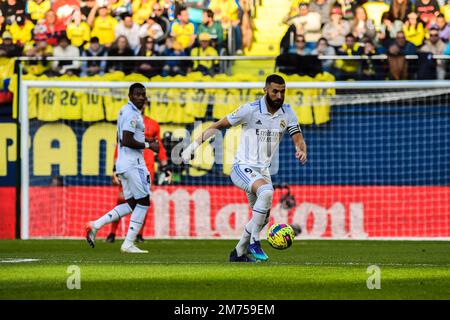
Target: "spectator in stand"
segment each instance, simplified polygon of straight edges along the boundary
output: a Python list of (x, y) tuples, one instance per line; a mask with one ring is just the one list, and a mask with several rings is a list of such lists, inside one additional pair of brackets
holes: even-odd
[(430, 24), (435, 22), (436, 16), (440, 13), (439, 11), (440, 9), (438, 4), (436, 0), (416, 0), (415, 5), (415, 11), (418, 15), (418, 17), (419, 21), (423, 23), (423, 24), (427, 29), (430, 25)]
[(324, 24), (328, 23), (330, 20), (330, 12), (334, 2), (333, 0), (311, 0), (309, 4), (309, 11), (312, 12), (316, 12), (320, 14), (321, 19), (321, 23)]
[(45, 28), (45, 32), (47, 36), (47, 41), (50, 45), (55, 46), (58, 44), (58, 38), (66, 32), (66, 27), (61, 20), (58, 20), (56, 15), (54, 11), (53, 10), (49, 10), (45, 15), (45, 20), (43, 25)]
[(311, 51), (316, 47), (316, 42), (320, 39), (322, 35), (321, 26), (321, 21), (320, 14), (316, 12), (309, 12), (308, 4), (304, 3), (300, 3), (299, 8), (299, 15), (289, 20), (288, 24), (292, 25), (295, 29), (295, 34), (304, 36), (306, 41), (306, 45)]
[[(336, 51), (335, 51), (334, 47), (333, 47), (329, 45), (327, 39), (323, 38), (320, 38), (315, 49), (311, 52), (312, 55), (323, 56), (332, 56), (336, 55)], [(333, 67), (334, 65), (334, 60), (328, 59), (326, 60), (321, 60), (322, 70), (325, 72), (333, 73), (334, 71)]]
[(34, 27), (34, 25), (31, 21), (27, 19), (25, 15), (21, 14), (15, 17), (15, 22), (11, 25), (10, 30), (12, 37), (14, 45), (15, 44), (23, 48), (23, 47), (26, 43), (32, 39), (32, 31)]
[[(358, 80), (360, 77), (360, 70), (361, 64), (359, 60), (336, 60), (336, 76), (337, 80), (346, 80), (353, 79)], [(350, 56), (358, 56), (363, 54), (363, 49), (359, 43), (356, 40), (355, 36), (351, 33), (345, 37), (345, 42), (337, 51), (337, 55)]]
[(417, 51), (416, 46), (411, 42), (407, 41), (406, 37), (403, 31), (399, 31), (396, 36), (395, 39), (391, 45), (395, 45), (398, 47), (400, 56), (401, 55), (415, 55)]
[[(389, 77), (390, 80), (408, 80), (408, 63), (404, 55), (402, 54), (400, 49), (397, 44), (394, 43), (389, 47), (388, 52)], [(402, 31), (398, 33), (403, 33)]]
[(239, 25), (240, 24), (239, 15), (239, 8), (237, 2), (234, 0), (211, 0), (209, 5), (209, 9), (213, 11), (215, 20), (220, 22), (222, 26), (223, 30), (228, 30), (231, 26), (235, 42), (236, 54), (242, 54), (242, 31)]
[[(122, 35), (115, 40), (111, 46), (108, 51), (108, 56), (115, 57), (127, 57), (134, 56), (134, 52), (130, 47), (127, 38)], [(134, 61), (127, 61), (125, 58), (124, 60), (114, 61), (108, 61), (107, 68), (108, 72), (120, 71), (126, 74), (130, 74), (133, 70), (135, 65)]]
[(160, 3), (156, 2), (153, 6), (153, 12), (151, 17), (153, 18), (155, 22), (161, 26), (163, 32), (163, 36), (159, 38), (157, 38), (155, 43), (162, 46), (169, 35), (170, 31), (170, 22), (166, 16), (164, 16), (164, 11)]
[(403, 22), (400, 20), (390, 20), (390, 13), (384, 12), (382, 16), (382, 23), (377, 34), (376, 40), (379, 45), (384, 48), (388, 48), (389, 45), (395, 38), (398, 32), (403, 30)]
[(0, 57), (4, 57), (8, 58), (20, 56), (21, 55), (21, 51), (20, 47), (14, 44), (12, 38), (11, 33), (8, 31), (4, 31), (2, 35), (2, 41), (0, 45)]
[(132, 14), (132, 10), (131, 1), (129, 0), (108, 0), (108, 8), (110, 9), (112, 17), (119, 18), (122, 14), (129, 13), (127, 14)]
[[(81, 71), (81, 76), (91, 76), (98, 75), (102, 76), (105, 72), (107, 64), (106, 59), (101, 61), (83, 61)], [(107, 57), (108, 54), (106, 48), (101, 45), (97, 37), (92, 37), (90, 40), (89, 47), (82, 52), (82, 57)]]
[[(191, 50), (191, 56), (196, 57), (218, 56), (219, 55), (216, 49), (210, 45), (211, 39), (208, 33), (200, 33), (198, 37), (199, 41), (199, 45)], [(198, 71), (205, 75), (213, 76), (218, 70), (218, 61), (206, 60), (202, 61), (194, 60), (193, 63), (193, 71)]]
[(436, 19), (436, 23), (431, 24), (430, 29), (431, 31), (431, 28), (435, 28), (439, 30), (439, 38), (446, 43), (447, 43), (449, 38), (450, 38), (450, 23), (447, 23), (443, 14), (439, 14)]
[[(9, 26), (12, 25), (16, 22), (16, 16), (19, 15), (23, 15), (25, 12), (25, 1), (19, 0), (8, 0), (0, 2), (0, 21), (2, 29), (4, 29), (7, 24)], [(14, 40), (14, 35), (13, 38)]]
[[(28, 57), (32, 57), (43, 58), (48, 57), (53, 55), (53, 47), (47, 43), (47, 37), (45, 33), (35, 35), (34, 40), (28, 42), (23, 49), (23, 54)], [(40, 75), (47, 72), (49, 68), (48, 62), (44, 60), (40, 60), (36, 61), (28, 61), (23, 63), (25, 74)]]
[(302, 35), (297, 35), (295, 42), (295, 47), (290, 49), (289, 52), (289, 53), (298, 55), (300, 56), (311, 55), (313, 50), (310, 49), (306, 44), (307, 44), (304, 36)]
[[(108, 48), (114, 42), (115, 38), (115, 29), (118, 23), (109, 13), (107, 6), (103, 5), (100, 7), (96, 4), (91, 11), (87, 23), (92, 27), (91, 35), (99, 38), (100, 44)], [(99, 15), (96, 17), (97, 10)]]
[(222, 45), (224, 34), (223, 28), (220, 23), (214, 20), (214, 12), (209, 9), (203, 12), (202, 20), (202, 24), (198, 26), (198, 34), (206, 33), (210, 36), (213, 47), (220, 49)]
[[(434, 55), (443, 55), (446, 48), (446, 44), (441, 40), (439, 36), (439, 29), (434, 27), (429, 29), (429, 40), (426, 40), (424, 45), (420, 49), (419, 51), (422, 52), (432, 53)], [(446, 64), (445, 60), (437, 59), (436, 64), (437, 80), (444, 80), (446, 75)]]
[[(67, 58), (72, 57), (80, 57), (80, 52), (78, 48), (70, 44), (70, 40), (68, 39), (66, 35), (61, 35), (58, 39), (58, 45), (54, 48), (53, 55), (55, 57)], [(80, 61), (73, 60), (75, 61), (52, 61), (51, 67), (53, 72), (58, 75), (68, 74), (69, 75), (79, 75), (81, 65)]]
[[(183, 75), (187, 74), (185, 69), (186, 63), (180, 60), (175, 59), (166, 61), (165, 60), (162, 71), (162, 76), (174, 76), (179, 74)], [(182, 47), (183, 46), (172, 38), (168, 38), (166, 41), (166, 48), (162, 55), (170, 57), (177, 57), (186, 56), (186, 54)]]
[(363, 4), (362, 5), (362, 6), (365, 10), (367, 14), (368, 20), (372, 21), (376, 29), (378, 29), (382, 22), (381, 18), (384, 12), (388, 12), (390, 8), (390, 6), (381, 0), (369, 0)]
[(132, 2), (132, 6), (133, 20), (136, 24), (141, 25), (149, 18), (152, 13), (153, 6), (156, 1), (154, 0), (133, 0)]
[(161, 42), (164, 37), (164, 31), (163, 31), (161, 26), (157, 23), (156, 23), (154, 15), (153, 15), (148, 18), (146, 23), (140, 27), (139, 32), (139, 36), (141, 40), (141, 43), (143, 38), (150, 37), (152, 38), (154, 42), (154, 46), (156, 51), (159, 51), (160, 46)]
[(129, 13), (125, 13), (121, 15), (121, 20), (117, 26), (116, 24), (115, 31), (115, 36), (116, 40), (119, 36), (124, 36), (128, 39), (128, 44), (136, 55), (140, 47), (140, 39), (139, 34), (140, 28), (138, 24), (133, 21), (132, 17)]
[(389, 11), (390, 15), (390, 19), (394, 22), (398, 20), (402, 22), (402, 23), (406, 21), (407, 19), (408, 14), (412, 11), (410, 0), (392, 0), (392, 3)]
[(183, 7), (180, 11), (178, 15), (178, 21), (173, 24), (171, 31), (171, 36), (174, 37), (176, 42), (182, 46), (183, 50), (190, 49), (194, 43), (196, 38), (194, 25), (189, 21), (189, 15), (187, 9)]
[(51, 1), (49, 0), (29, 0), (27, 3), (26, 13), (30, 15), (31, 19), (34, 23), (36, 23), (40, 20), (45, 18), (45, 14), (51, 9)]
[(383, 69), (383, 65), (381, 60), (371, 59), (372, 56), (380, 54), (380, 52), (373, 42), (370, 40), (365, 40), (363, 50), (363, 54), (369, 58), (362, 61), (361, 70), (361, 80), (382, 80), (384, 72)]
[(351, 27), (349, 21), (343, 20), (341, 7), (336, 6), (331, 9), (331, 17), (330, 22), (324, 25), (322, 32), (323, 36), (328, 42), (332, 46), (336, 48), (340, 47), (344, 44), (345, 40), (345, 36), (351, 31)]
[(233, 22), (235, 26), (239, 23), (238, 12), (238, 6), (235, 0), (211, 0), (208, 8), (214, 12), (214, 19), (219, 22), (223, 23)]
[(251, 9), (252, 4), (251, 3), (252, 0), (239, 0), (240, 6), (239, 14), (240, 20), (240, 29), (242, 33), (242, 48), (250, 50), (252, 48), (254, 36), (254, 29), (255, 29), (252, 16)]
[(58, 23), (62, 23), (65, 27), (69, 24), (72, 17), (72, 13), (75, 11), (80, 10), (80, 0), (53, 0), (52, 2), (52, 6), (51, 11), (52, 9), (55, 13), (58, 21)]
[[(161, 61), (146, 60), (148, 61), (139, 61), (138, 63), (137, 72), (149, 78), (160, 74), (161, 70)], [(158, 56), (158, 52), (155, 49), (155, 42), (153, 38), (149, 36), (147, 36), (141, 39), (142, 43), (139, 51), (138, 56), (143, 56), (147, 57)]]
[(374, 24), (372, 20), (368, 19), (366, 11), (363, 7), (360, 6), (355, 9), (355, 17), (353, 21), (352, 26), (353, 34), (359, 43), (363, 43), (366, 38), (372, 41), (375, 37), (376, 33), (376, 29)]
[(80, 10), (84, 21), (87, 21), (91, 11), (96, 7), (97, 1), (98, 0), (85, 0), (81, 2), (81, 6)]
[(71, 23), (67, 26), (66, 33), (71, 42), (71, 44), (81, 49), (85, 45), (89, 42), (91, 38), (90, 35), (91, 31), (89, 25), (84, 21), (82, 21), (82, 16), (80, 10), (76, 10), (73, 14)]
[(424, 26), (422, 22), (418, 21), (418, 17), (417, 13), (413, 12), (408, 13), (408, 18), (403, 27), (403, 31), (407, 41), (413, 43), (416, 47), (420, 47), (423, 43), (425, 35), (425, 30)]

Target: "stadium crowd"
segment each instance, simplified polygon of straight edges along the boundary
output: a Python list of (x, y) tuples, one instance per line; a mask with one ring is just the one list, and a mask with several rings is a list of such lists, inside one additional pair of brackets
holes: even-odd
[[(0, 17), (1, 31), (0, 56), (7, 57), (23, 56), (34, 57), (75, 57), (79, 56), (94, 57), (111, 56), (118, 57), (141, 56), (217, 56), (224, 51), (226, 39), (232, 31), (235, 44), (235, 54), (242, 54), (242, 33), (248, 32), (249, 28), (241, 28), (241, 17), (250, 13), (249, 0), (81, 0), (1, 0), (0, 5)], [(164, 76), (171, 75), (185, 74), (190, 71), (199, 71), (205, 74), (212, 75), (218, 71), (218, 64), (214, 61), (196, 61), (192, 63), (175, 59), (171, 61), (68, 61), (56, 61), (49, 63), (42, 61), (34, 61), (26, 63), (25, 72), (36, 75), (43, 74), (54, 76), (65, 74), (86, 75), (99, 75), (113, 71), (122, 71), (126, 74), (137, 71), (149, 78), (160, 73)]]
[[(450, 1), (438, 0), (388, 0), (384, 1), (356, 0), (311, 0), (307, 2), (297, 0), (293, 2), (290, 12), (284, 22), (290, 26), (281, 43), (281, 55), (278, 60), (279, 68), (288, 72), (295, 72), (305, 66), (299, 56), (356, 56), (365, 55), (369, 57), (386, 53), (387, 60), (368, 59), (364, 60), (327, 60), (321, 60), (321, 69), (333, 73), (338, 80), (352, 79), (361, 80), (402, 79), (446, 79), (446, 60), (433, 59), (432, 55), (450, 55)], [(407, 60), (407, 55), (417, 55), (417, 60)]]
[[(7, 57), (23, 56), (34, 57), (92, 57), (167, 56), (171, 57), (192, 56), (217, 56), (223, 54), (242, 54), (244, 47), (252, 46), (246, 40), (253, 27), (244, 27), (241, 21), (250, 19), (252, 0), (13, 0), (0, 0), (0, 17), (1, 31), (0, 56)], [(289, 27), (280, 44), (280, 55), (277, 60), (279, 70), (286, 73), (303, 73), (303, 68), (312, 62), (304, 57), (331, 56), (338, 55), (346, 56), (387, 54), (387, 60), (368, 59), (364, 60), (330, 59), (320, 61), (321, 71), (327, 71), (335, 75), (337, 79), (446, 79), (447, 60), (433, 59), (432, 54), (450, 54), (450, 1), (438, 0), (387, 0), (383, 1), (357, 0), (293, 0), (288, 15), (283, 22)], [(213, 75), (219, 72), (217, 61), (190, 61), (175, 59), (168, 61), (126, 61), (56, 61), (48, 62), (44, 60), (27, 62), (24, 69), (27, 74), (54, 76), (69, 74), (83, 76), (102, 75), (107, 72), (121, 71), (126, 74), (137, 72), (149, 77), (157, 75), (167, 76), (184, 75), (191, 71), (199, 71), (206, 75)], [(231, 36), (234, 42), (235, 52), (227, 52), (226, 39)], [(407, 60), (406, 55), (417, 55), (417, 60)]]

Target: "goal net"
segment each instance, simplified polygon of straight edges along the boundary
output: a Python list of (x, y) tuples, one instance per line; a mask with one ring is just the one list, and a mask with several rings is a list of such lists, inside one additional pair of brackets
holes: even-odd
[[(450, 239), (450, 82), (386, 82), (288, 82), (285, 102), (289, 103), (298, 116), (308, 148), (308, 163), (302, 167), (294, 157), (294, 149), (287, 133), (284, 137), (271, 167), (272, 180), (276, 187), (270, 223), (287, 223), (301, 227), (300, 239)], [(102, 215), (117, 204), (119, 189), (111, 181), (116, 141), (116, 120), (119, 109), (127, 102), (129, 82), (65, 82), (28, 80), (21, 83), (20, 102), (22, 162), (22, 238), (82, 238), (84, 224)], [(233, 185), (229, 177), (235, 151), (239, 142), (241, 128), (233, 127), (203, 145), (189, 165), (181, 164), (177, 156), (180, 150), (210, 124), (245, 103), (261, 98), (263, 84), (258, 82), (144, 82), (150, 102), (145, 114), (159, 122), (162, 139), (173, 175), (173, 184), (165, 185), (158, 175), (157, 160), (152, 185), (151, 205), (144, 230), (145, 238), (238, 238), (251, 215), (244, 192)], [(124, 218), (119, 224), (117, 237), (125, 236), (129, 220)], [(110, 230), (107, 225), (98, 235), (104, 238)]]

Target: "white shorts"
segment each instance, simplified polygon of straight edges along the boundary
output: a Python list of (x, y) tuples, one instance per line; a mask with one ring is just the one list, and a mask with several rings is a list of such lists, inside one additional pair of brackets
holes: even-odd
[(150, 194), (150, 175), (146, 167), (133, 167), (122, 173), (118, 174), (123, 190), (125, 200), (133, 198), (137, 200), (144, 198)]
[(253, 193), (251, 192), (251, 188), (254, 182), (260, 179), (264, 179), (270, 184), (272, 184), (271, 177), (267, 168), (259, 168), (250, 166), (243, 164), (234, 164), (230, 176), (232, 181), (236, 186), (240, 188), (246, 192), (248, 196)]

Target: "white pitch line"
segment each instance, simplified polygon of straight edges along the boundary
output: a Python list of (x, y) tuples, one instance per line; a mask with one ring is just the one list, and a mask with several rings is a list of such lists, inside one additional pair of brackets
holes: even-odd
[[(359, 262), (296, 262), (291, 263), (289, 262), (273, 262), (269, 261), (268, 263), (261, 262), (256, 265), (272, 265), (295, 266), (362, 266), (377, 265), (381, 267), (383, 266), (404, 267), (450, 267), (450, 264), (428, 264), (412, 263), (408, 264), (398, 263), (383, 263), (369, 262), (365, 263)], [(70, 261), (70, 263), (94, 264), (115, 264), (119, 263), (124, 264), (144, 264), (155, 265), (159, 264), (164, 265), (178, 265), (185, 264), (200, 265), (204, 264), (209, 265), (217, 265), (227, 263), (227, 261), (219, 262), (215, 262), (207, 261), (203, 262), (199, 261), (179, 261), (175, 262), (159, 261), (146, 261), (142, 260), (134, 261), (105, 260), (95, 260), (91, 261), (87, 260), (81, 260), (77, 261)], [(52, 263), (62, 263), (65, 261), (47, 260), (41, 260)], [(253, 265), (250, 263), (230, 263), (230, 265)]]
[(22, 259), (12, 258), (7, 258), (3, 260), (0, 260), (0, 263), (19, 263), (32, 262), (39, 261), (42, 259), (36, 259), (26, 258)]

